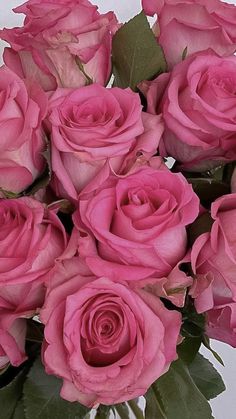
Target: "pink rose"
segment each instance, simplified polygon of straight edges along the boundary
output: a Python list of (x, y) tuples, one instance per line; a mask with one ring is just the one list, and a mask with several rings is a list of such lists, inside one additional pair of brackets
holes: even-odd
[(236, 160), (236, 145), (235, 141), (236, 129), (236, 98), (235, 94), (236, 84), (236, 56), (221, 58), (209, 51), (205, 53), (189, 57), (173, 69), (163, 100), (161, 108), (166, 126), (163, 141), (160, 145), (160, 152), (162, 156), (171, 156), (181, 163), (184, 170), (205, 171), (223, 162)]
[(232, 4), (228, 4), (219, 0), (141, 0), (145, 13), (152, 16), (157, 12), (158, 18), (159, 35), (158, 40), (164, 50), (165, 56), (171, 69), (174, 65), (182, 60), (184, 50), (187, 49), (187, 55), (211, 48), (221, 56), (225, 56), (233, 54), (236, 49), (236, 7)]
[(54, 210), (49, 210), (42, 204), (31, 198), (20, 198), (18, 199), (0, 200), (0, 290), (2, 285), (19, 284), (23, 284), (38, 280), (42, 282), (46, 281), (52, 270), (55, 266), (55, 262), (61, 257), (67, 246), (67, 236), (63, 225), (56, 214)]
[(14, 366), (18, 366), (26, 360), (25, 348), (26, 328), (26, 319), (32, 317), (36, 314), (38, 308), (43, 304), (44, 298), (44, 290), (43, 285), (39, 279), (26, 284), (19, 284), (9, 285), (1, 284), (0, 289), (0, 370), (4, 368), (9, 362)]
[(0, 146), (0, 197), (1, 195), (1, 189), (12, 192), (17, 193), (21, 192), (33, 183), (33, 181), (44, 171), (45, 162), (42, 154), (46, 147), (44, 136), (41, 125), (47, 111), (47, 99), (45, 94), (40, 88), (33, 84), (25, 84), (18, 76), (5, 66), (0, 68), (0, 135), (1, 139)]
[[(187, 250), (187, 241), (186, 226), (194, 221), (199, 211), (199, 200), (186, 180), (181, 174), (174, 174), (167, 170), (144, 167), (137, 168), (136, 172), (123, 177), (110, 176), (108, 180), (92, 194), (81, 196), (78, 209), (73, 217), (75, 225), (82, 232), (79, 242), (79, 252), (95, 275), (100, 276), (104, 275), (118, 281), (125, 277), (127, 281), (139, 281), (149, 277), (162, 278), (168, 276), (185, 255)], [(178, 278), (179, 274), (176, 268), (176, 274), (171, 279), (170, 288), (175, 288), (174, 284), (180, 282)]]
[(80, 87), (92, 81), (105, 85), (111, 74), (111, 48), (112, 34), (118, 27), (116, 18), (113, 12), (102, 15), (98, 12), (96, 7), (86, 0), (30, 0), (13, 10), (17, 13), (22, 13), (26, 15), (23, 27), (1, 30), (0, 36), (11, 45), (11, 48), (6, 48), (4, 54), (4, 62), (18, 74), (37, 81), (46, 91), (55, 90), (57, 86), (70, 87)]
[(47, 373), (56, 375), (63, 379), (63, 385), (60, 396), (72, 402), (77, 401), (92, 408), (100, 403), (109, 405), (129, 400), (144, 394), (152, 383), (161, 375), (167, 371), (171, 362), (176, 359), (176, 347), (181, 324), (181, 314), (175, 311), (168, 311), (157, 297), (142, 290), (132, 291), (124, 281), (120, 283), (116, 283), (109, 279), (103, 277), (97, 278), (88, 274), (85, 267), (78, 258), (73, 258), (58, 265), (58, 269), (51, 283), (41, 315), (41, 319), (45, 326), (45, 343), (43, 349), (43, 360)]
[(221, 306), (217, 306), (207, 312), (207, 331), (206, 329), (207, 334), (210, 338), (218, 340), (227, 343), (232, 346), (236, 348), (236, 303), (234, 302), (230, 304), (225, 304)]
[(138, 85), (139, 89), (143, 94), (146, 98), (147, 102), (147, 112), (153, 114), (158, 114), (161, 112), (160, 105), (164, 94), (169, 82), (171, 73), (163, 73), (160, 75), (155, 79), (150, 81), (145, 80)]
[(205, 233), (199, 236), (193, 245), (191, 258), (192, 262), (192, 267), (195, 277), (194, 285), (191, 291), (192, 298), (195, 298), (195, 304), (197, 311), (201, 313), (207, 312), (209, 336), (226, 342), (232, 344), (230, 336), (234, 336), (234, 340), (235, 347), (236, 345), (236, 337), (235, 333), (236, 323), (235, 311), (236, 297), (236, 231), (234, 222), (236, 215), (236, 194), (222, 196), (212, 204), (211, 215), (214, 221), (210, 232)]
[(163, 131), (163, 126), (159, 116), (150, 115), (143, 113), (139, 95), (128, 89), (113, 88), (109, 89), (95, 84), (74, 90), (64, 89), (58, 89), (51, 97), (49, 107), (49, 128), (51, 133), (52, 153), (52, 162), (53, 180), (52, 184), (57, 195), (70, 198), (76, 201), (81, 190), (89, 184), (90, 189), (97, 187), (108, 177), (111, 172), (122, 173), (130, 168), (141, 154), (148, 158), (155, 154)]

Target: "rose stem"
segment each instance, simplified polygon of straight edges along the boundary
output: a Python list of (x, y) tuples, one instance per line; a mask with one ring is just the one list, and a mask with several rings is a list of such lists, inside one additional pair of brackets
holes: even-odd
[(136, 418), (137, 419), (144, 419), (144, 416), (142, 411), (135, 401), (136, 400), (131, 400), (127, 402), (127, 403), (131, 409), (134, 414)]
[(127, 410), (127, 406), (123, 406), (122, 404), (116, 404), (118, 405), (114, 405), (114, 407), (121, 419), (130, 419), (129, 414)]

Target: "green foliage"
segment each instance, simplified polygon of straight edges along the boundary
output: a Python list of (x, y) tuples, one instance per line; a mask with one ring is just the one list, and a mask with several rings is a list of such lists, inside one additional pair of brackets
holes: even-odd
[(60, 389), (62, 384), (61, 380), (57, 379), (56, 377), (47, 375), (41, 363), (40, 359), (37, 359), (29, 373), (24, 386), (24, 397), (25, 413), (26, 419), (67, 419), (83, 419), (88, 411), (88, 409), (78, 403), (71, 403), (64, 400), (60, 397)]
[(195, 358), (198, 352), (201, 345), (202, 340), (201, 337), (189, 337), (184, 339), (182, 343), (179, 345), (177, 349), (178, 355), (187, 365), (191, 364)]
[(158, 392), (156, 384), (154, 383), (149, 389), (145, 396), (146, 401), (145, 414), (145, 419), (151, 419), (155, 418), (162, 419), (167, 419), (167, 417), (164, 408), (163, 402), (160, 393)]
[[(158, 416), (151, 416), (152, 412), (155, 412), (156, 406), (159, 406), (159, 415), (160, 419), (213, 419), (210, 406), (206, 399), (196, 385), (190, 374), (188, 369), (184, 362), (179, 360), (171, 364), (169, 371), (155, 382), (152, 387), (153, 392), (157, 400), (157, 404), (153, 408), (151, 413), (150, 407), (145, 409), (148, 415), (147, 419)], [(147, 398), (147, 403), (150, 403), (150, 399)]]
[(224, 363), (222, 359), (218, 353), (212, 349), (210, 344), (210, 340), (205, 334), (203, 337), (202, 343), (203, 341), (204, 346), (209, 350), (217, 361), (223, 366), (224, 366)]
[(13, 414), (17, 405), (18, 401), (21, 397), (22, 393), (23, 385), (25, 378), (26, 374), (26, 370), (21, 370), (17, 376), (8, 384), (0, 389), (0, 399), (1, 413), (1, 417), (5, 419), (12, 419), (12, 415), (14, 419), (18, 419), (17, 416), (14, 418)]
[(22, 400), (19, 400), (16, 406), (12, 419), (25, 419), (24, 405)]
[(182, 311), (183, 319), (183, 324), (182, 326), (181, 333), (183, 337), (194, 338), (198, 337), (199, 338), (203, 339), (203, 338), (205, 331), (205, 316), (202, 314), (198, 314), (195, 309), (193, 301), (189, 298), (186, 301), (186, 305)]
[(220, 375), (216, 370), (209, 360), (205, 359), (201, 354), (197, 354), (194, 360), (189, 366), (189, 371), (192, 378), (197, 386), (201, 392), (206, 398), (208, 400), (212, 399), (216, 397), (224, 391), (225, 391), (225, 386), (223, 381)]
[(159, 74), (166, 71), (166, 63), (162, 49), (158, 44), (148, 22), (147, 18), (143, 12), (142, 12), (122, 26), (117, 32), (113, 38), (113, 46), (112, 50), (113, 60), (113, 71), (115, 78), (114, 85), (123, 88), (129, 87), (135, 91), (140, 81), (152, 79)]
[(129, 412), (127, 405), (125, 403), (122, 403), (114, 405), (114, 408), (115, 410), (122, 419), (130, 419)]

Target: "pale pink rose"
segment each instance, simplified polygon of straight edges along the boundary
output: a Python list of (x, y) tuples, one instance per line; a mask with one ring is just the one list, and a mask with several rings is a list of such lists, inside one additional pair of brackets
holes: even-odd
[[(160, 155), (173, 157), (179, 162), (183, 170), (205, 171), (223, 162), (228, 162), (236, 159), (236, 98), (235, 94), (236, 88), (236, 56), (224, 58), (216, 56), (213, 52), (209, 51), (188, 58), (174, 68), (171, 74), (160, 109), (166, 126), (163, 139), (160, 144)], [(153, 93), (155, 94), (155, 89), (150, 92), (149, 101)]]
[(232, 4), (228, 4), (219, 0), (141, 0), (145, 13), (152, 16), (157, 12), (158, 16), (157, 24), (159, 31), (158, 41), (163, 48), (170, 69), (174, 65), (182, 60), (184, 50), (187, 49), (187, 55), (211, 48), (221, 56), (225, 56), (233, 54), (236, 49), (236, 7)]
[(13, 10), (17, 13), (22, 13), (26, 15), (23, 27), (0, 30), (0, 37), (9, 43), (12, 48), (6, 48), (4, 54), (4, 62), (19, 75), (37, 81), (46, 91), (55, 90), (57, 86), (74, 87), (82, 86), (92, 81), (105, 85), (111, 74), (111, 49), (112, 35), (118, 26), (114, 13), (100, 14), (97, 10), (97, 6), (93, 6), (88, 0), (62, 0), (58, 1), (44, 0), (30, 0)]
[[(136, 168), (136, 171), (124, 177), (111, 176), (107, 181), (92, 194), (82, 194), (78, 204), (78, 208), (73, 217), (76, 228), (82, 233), (79, 239), (79, 252), (95, 275), (100, 276), (104, 275), (118, 281), (125, 277), (127, 281), (140, 281), (150, 277), (164, 279), (168, 284), (168, 288), (178, 288), (180, 274), (176, 265), (181, 262), (187, 251), (187, 241), (186, 226), (194, 221), (199, 211), (199, 200), (186, 180), (181, 174), (173, 174), (168, 169), (164, 170), (145, 166)], [(169, 283), (168, 277), (174, 268), (177, 268)]]
[(33, 199), (24, 197), (17, 199), (0, 200), (0, 287), (4, 285), (29, 283), (38, 279), (42, 282), (46, 281), (55, 265), (56, 261), (61, 258), (67, 247), (67, 236), (63, 225), (56, 214), (56, 211), (47, 209), (44, 205)]
[(15, 193), (19, 193), (31, 185), (36, 178), (44, 171), (45, 163), (43, 153), (46, 147), (45, 138), (42, 128), (42, 121), (46, 114), (47, 110), (47, 99), (45, 93), (35, 84), (27, 84), (8, 68), (5, 65), (0, 68), (0, 171), (0, 196), (2, 196), (1, 189)]
[(97, 278), (88, 274), (86, 268), (78, 258), (74, 258), (60, 264), (51, 283), (40, 318), (45, 325), (45, 340), (42, 357), (47, 373), (55, 375), (63, 379), (61, 394), (63, 398), (72, 402), (77, 401), (87, 406), (92, 407), (100, 403), (108, 405), (129, 400), (144, 394), (152, 383), (160, 376), (167, 371), (171, 362), (177, 358), (176, 349), (181, 323), (181, 314), (175, 311), (170, 311), (165, 308), (160, 299), (143, 290), (132, 290), (128, 287), (126, 282), (116, 283), (105, 277)]
[[(236, 217), (236, 194), (226, 195), (218, 199), (212, 204), (211, 215), (214, 221), (210, 232), (205, 233), (199, 236), (193, 245), (191, 259), (194, 276), (194, 284), (190, 292), (195, 301), (196, 310), (201, 313), (206, 312), (209, 320), (208, 326), (211, 331), (209, 335), (223, 341), (232, 344), (227, 339), (227, 334), (230, 334), (230, 329), (224, 334), (224, 328), (228, 329), (232, 326), (231, 332), (234, 336), (236, 326), (235, 319), (236, 289), (236, 230), (234, 221)], [(215, 327), (217, 335), (213, 336)]]
[(93, 184), (97, 187), (108, 177), (111, 172), (123, 173), (130, 169), (138, 157), (142, 155), (148, 159), (155, 154), (163, 131), (163, 124), (159, 116), (143, 113), (139, 95), (128, 89), (111, 88), (111, 90), (96, 84), (88, 86), (73, 90), (69, 89), (57, 89), (50, 99), (48, 122), (51, 139), (52, 165), (53, 177), (52, 185), (57, 195), (72, 199), (76, 201), (80, 192), (90, 183), (89, 189), (93, 189)]
[(26, 284), (19, 284), (7, 285), (1, 284), (0, 289), (0, 370), (10, 363), (14, 366), (18, 366), (25, 361), (27, 357), (25, 353), (26, 323), (26, 319), (32, 317), (36, 314), (38, 309), (43, 304), (45, 291), (42, 283), (39, 279)]

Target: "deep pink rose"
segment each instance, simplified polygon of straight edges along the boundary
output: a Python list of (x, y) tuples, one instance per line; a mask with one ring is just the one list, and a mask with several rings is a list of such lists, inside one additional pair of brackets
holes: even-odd
[(67, 246), (67, 236), (63, 225), (54, 211), (48, 209), (42, 204), (31, 198), (21, 198), (17, 199), (0, 200), (0, 290), (2, 285), (19, 284), (29, 283), (38, 279), (42, 282), (46, 281), (52, 270), (55, 266), (55, 262), (61, 257)]
[(63, 379), (63, 385), (60, 396), (72, 402), (77, 401), (87, 406), (92, 407), (100, 403), (108, 405), (129, 400), (144, 394), (152, 383), (161, 375), (167, 371), (171, 362), (176, 359), (176, 347), (181, 324), (181, 314), (175, 311), (168, 311), (157, 297), (142, 290), (133, 291), (127, 286), (126, 282), (116, 283), (104, 277), (97, 278), (88, 274), (85, 267), (77, 257), (61, 263), (51, 283), (40, 318), (45, 325), (45, 343), (43, 349), (43, 360), (47, 373), (56, 375)]
[(181, 174), (173, 174), (168, 169), (164, 170), (144, 166), (139, 168), (135, 172), (123, 177), (110, 176), (107, 182), (97, 189), (93, 194), (81, 196), (78, 209), (73, 217), (75, 225), (82, 233), (79, 240), (79, 252), (95, 275), (100, 276), (104, 275), (118, 281), (125, 277), (127, 281), (140, 281), (148, 277), (161, 278), (168, 276), (175, 267), (177, 272), (172, 276), (169, 288), (179, 288), (174, 285), (180, 282), (178, 278), (179, 274), (176, 266), (186, 254), (187, 246), (186, 226), (194, 221), (199, 211), (199, 200), (192, 188)]
[(13, 10), (17, 13), (22, 13), (26, 15), (23, 27), (1, 30), (0, 36), (11, 45), (11, 48), (6, 48), (4, 54), (4, 62), (19, 75), (37, 81), (46, 91), (55, 90), (57, 86), (70, 87), (77, 87), (82, 86), (92, 81), (104, 84), (108, 81), (111, 70), (111, 48), (112, 34), (118, 27), (116, 18), (113, 12), (102, 15), (97, 11), (97, 7), (92, 5), (88, 0), (30, 0)]
[(209, 336), (226, 342), (232, 344), (231, 338), (226, 336), (234, 336), (234, 344), (236, 347), (236, 337), (235, 333), (236, 323), (235, 311), (236, 297), (236, 230), (235, 226), (236, 212), (236, 194), (222, 196), (212, 204), (211, 215), (214, 221), (210, 232), (200, 235), (195, 242), (192, 249), (192, 267), (195, 277), (194, 284), (190, 294), (195, 298), (195, 305), (198, 312), (207, 312), (208, 320), (208, 330)]
[(211, 48), (221, 56), (225, 56), (233, 54), (236, 49), (236, 7), (232, 4), (228, 4), (219, 0), (142, 0), (142, 4), (146, 14), (153, 16), (156, 12), (158, 15), (158, 19), (157, 23), (159, 31), (159, 35), (158, 40), (163, 48), (170, 69), (175, 64), (182, 60), (184, 50), (187, 49), (187, 55)]
[(122, 173), (130, 168), (141, 154), (148, 159), (155, 154), (163, 131), (163, 125), (159, 116), (143, 113), (139, 95), (128, 89), (111, 88), (110, 89), (94, 84), (74, 90), (68, 89), (59, 89), (52, 95), (49, 105), (49, 127), (51, 134), (51, 140), (53, 180), (52, 184), (57, 195), (77, 200), (79, 192), (90, 183), (90, 188), (97, 187), (108, 177), (111, 172)]
[(1, 284), (0, 287), (0, 370), (4, 368), (9, 362), (14, 366), (18, 366), (26, 360), (25, 348), (26, 326), (26, 319), (32, 317), (37, 313), (37, 309), (42, 306), (44, 299), (44, 288), (42, 283), (39, 279), (26, 284), (17, 284), (9, 285)]
[(209, 51), (203, 54), (195, 55), (188, 58), (174, 68), (171, 74), (162, 103), (161, 109), (166, 126), (163, 141), (160, 145), (160, 155), (174, 157), (178, 162), (182, 163), (181, 167), (186, 170), (203, 171), (224, 162), (236, 160), (236, 94), (236, 56), (221, 58)]
[(34, 84), (25, 84), (18, 76), (5, 66), (0, 67), (0, 173), (0, 196), (2, 196), (1, 189), (12, 192), (17, 193), (21, 192), (33, 183), (33, 182), (42, 172), (45, 166), (45, 162), (42, 154), (46, 147), (45, 140), (41, 124), (47, 112), (47, 99), (45, 93), (38, 87)]

